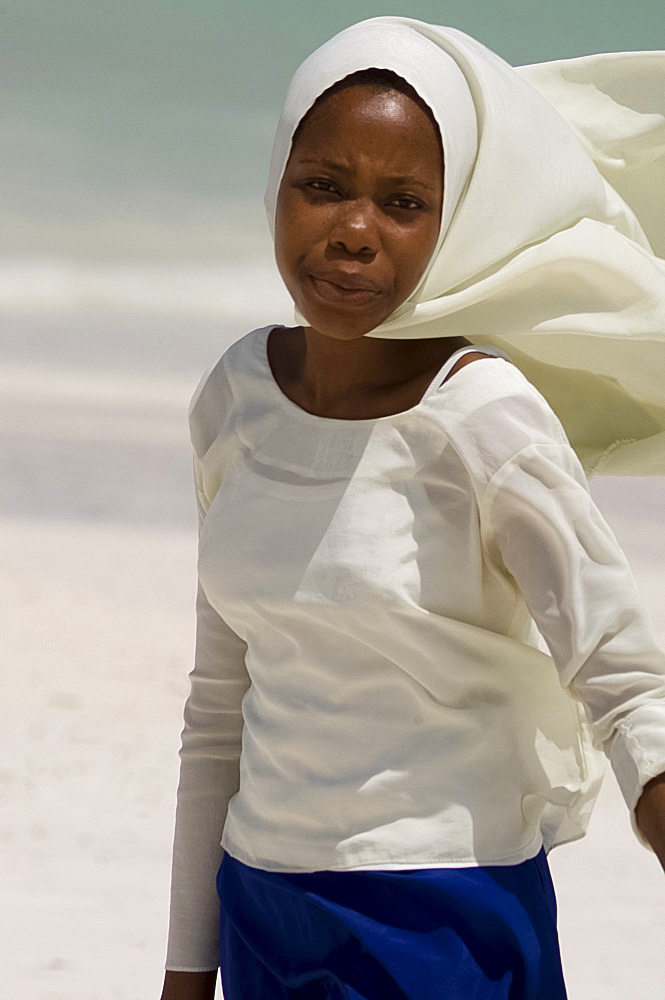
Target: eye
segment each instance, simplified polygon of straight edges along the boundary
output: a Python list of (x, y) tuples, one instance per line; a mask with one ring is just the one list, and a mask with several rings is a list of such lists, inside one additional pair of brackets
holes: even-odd
[(308, 190), (323, 194), (333, 194), (338, 195), (340, 192), (336, 185), (330, 180), (323, 178), (314, 178), (306, 181), (305, 186)]
[(388, 203), (391, 207), (393, 207), (409, 211), (420, 209), (424, 207), (423, 202), (416, 198), (410, 195), (398, 195), (391, 199)]

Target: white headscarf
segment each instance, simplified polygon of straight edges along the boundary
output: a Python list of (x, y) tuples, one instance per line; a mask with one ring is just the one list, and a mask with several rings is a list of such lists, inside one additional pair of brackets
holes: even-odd
[(408, 300), (367, 336), (397, 339), (454, 336), (502, 347), (553, 405), (588, 472), (627, 474), (665, 473), (665, 263), (654, 252), (665, 252), (665, 53), (624, 53), (593, 56), (514, 69), (477, 41), (458, 30), (398, 17), (379, 17), (348, 27), (312, 54), (294, 74), (277, 130), (266, 196), (266, 210), (272, 227), (278, 190), (299, 121), (323, 91), (352, 72), (373, 67), (392, 70), (409, 82), (431, 108), (442, 133), (445, 165), (445, 192), (439, 241), (422, 279)]

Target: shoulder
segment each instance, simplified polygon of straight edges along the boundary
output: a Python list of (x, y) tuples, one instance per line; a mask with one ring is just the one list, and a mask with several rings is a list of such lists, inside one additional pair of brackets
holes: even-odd
[(482, 360), (486, 360), (494, 357), (493, 355), (479, 351), (469, 351), (458, 359), (445, 377), (444, 382), (448, 381), (461, 369), (475, 361)]
[(236, 392), (235, 385), (240, 377), (246, 376), (251, 368), (251, 358), (256, 355), (258, 343), (273, 326), (255, 329), (230, 345), (219, 358), (203, 374), (190, 400), (188, 416), (191, 441), (195, 451), (200, 457), (207, 451), (220, 432), (230, 412)]
[[(451, 441), (473, 478), (487, 482), (509, 460), (530, 446), (555, 446), (570, 450), (569, 442), (558, 418), (547, 401), (514, 364), (504, 360), (485, 356), (482, 364), (469, 361), (446, 383), (445, 398)], [(461, 361), (475, 357), (467, 354)]]

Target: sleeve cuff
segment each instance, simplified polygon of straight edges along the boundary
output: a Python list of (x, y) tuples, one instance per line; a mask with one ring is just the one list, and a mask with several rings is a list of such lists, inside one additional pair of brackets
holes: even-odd
[(618, 723), (616, 732), (607, 745), (606, 752), (629, 810), (632, 827), (639, 842), (650, 850), (650, 845), (636, 825), (635, 808), (645, 785), (650, 780), (665, 772), (665, 704), (641, 706)]
[(200, 973), (207, 972), (214, 972), (218, 971), (218, 966), (213, 967), (209, 966), (201, 967), (186, 967), (167, 963), (165, 967), (165, 971), (172, 972)]

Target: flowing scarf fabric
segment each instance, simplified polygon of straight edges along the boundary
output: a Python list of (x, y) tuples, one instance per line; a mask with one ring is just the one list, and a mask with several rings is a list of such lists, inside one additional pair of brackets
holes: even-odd
[(409, 299), (367, 336), (398, 339), (455, 336), (503, 348), (554, 407), (588, 474), (665, 474), (665, 262), (659, 257), (665, 253), (665, 52), (605, 54), (515, 68), (462, 31), (398, 17), (381, 17), (355, 24), (328, 41), (302, 64), (292, 80), (276, 135), (266, 197), (268, 217), (273, 226), (276, 198), (297, 124), (322, 91), (351, 72), (371, 67), (391, 69), (407, 80), (431, 108), (441, 128), (445, 163), (445, 192), (439, 241), (421, 281)]

